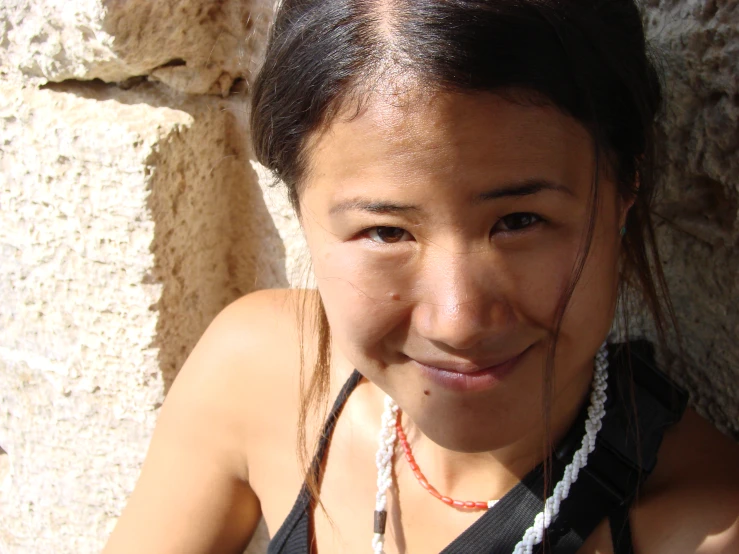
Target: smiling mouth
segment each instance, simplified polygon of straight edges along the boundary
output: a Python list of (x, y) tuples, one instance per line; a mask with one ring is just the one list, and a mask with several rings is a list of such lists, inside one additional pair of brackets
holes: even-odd
[(518, 367), (520, 361), (531, 347), (505, 361), (494, 363), (490, 365), (476, 364), (467, 362), (457, 363), (427, 363), (412, 359), (414, 363), (420, 370), (424, 377), (443, 388), (458, 392), (469, 392), (490, 389), (498, 384)]

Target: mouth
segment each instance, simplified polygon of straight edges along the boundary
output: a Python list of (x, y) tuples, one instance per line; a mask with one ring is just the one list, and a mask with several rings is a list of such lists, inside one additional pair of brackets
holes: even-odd
[(475, 363), (469, 362), (441, 362), (421, 361), (412, 359), (413, 363), (418, 367), (424, 377), (442, 388), (457, 392), (475, 392), (493, 388), (514, 371), (525, 354), (529, 351), (530, 347), (515, 356), (499, 361)]

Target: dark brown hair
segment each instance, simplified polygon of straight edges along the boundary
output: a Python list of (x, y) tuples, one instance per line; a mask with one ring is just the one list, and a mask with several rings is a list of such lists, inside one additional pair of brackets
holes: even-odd
[[(606, 167), (622, 196), (634, 200), (622, 242), (621, 294), (628, 288), (639, 293), (651, 313), (660, 336), (664, 342), (668, 318), (673, 327), (675, 322), (658, 256), (650, 211), (654, 193), (653, 158), (653, 121), (661, 105), (661, 87), (655, 68), (648, 55), (639, 11), (633, 0), (283, 0), (278, 10), (267, 48), (266, 59), (252, 90), (251, 130), (257, 159), (288, 187), (290, 200), (299, 213), (299, 195), (307, 166), (307, 141), (312, 134), (328, 126), (341, 108), (367, 97), (378, 80), (408, 77), (416, 84), (432, 90), (465, 93), (485, 92), (504, 95), (520, 102), (544, 101), (577, 120), (592, 135), (596, 156), (596, 168)], [(306, 458), (304, 421), (315, 405), (327, 402), (330, 336), (324, 310), (318, 306), (319, 355), (301, 401), (300, 440), (302, 460)], [(600, 169), (596, 169), (590, 202), (592, 216), (567, 290), (561, 299), (544, 375), (544, 415), (547, 428), (556, 339), (562, 319), (588, 255), (593, 231)], [(316, 495), (317, 484), (309, 474), (308, 481)], [(552, 445), (546, 444), (545, 465)]]

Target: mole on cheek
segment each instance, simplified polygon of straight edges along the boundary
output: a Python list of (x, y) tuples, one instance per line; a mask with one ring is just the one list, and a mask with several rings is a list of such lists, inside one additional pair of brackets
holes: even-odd
[(425, 396), (430, 396), (430, 392), (429, 390), (425, 390), (423, 391)]

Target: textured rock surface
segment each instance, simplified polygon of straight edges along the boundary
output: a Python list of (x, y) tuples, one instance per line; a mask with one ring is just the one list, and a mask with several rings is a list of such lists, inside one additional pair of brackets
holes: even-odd
[(285, 285), (284, 269), (270, 261), (284, 256), (281, 243), (263, 204), (256, 180), (244, 157), (246, 146), (233, 129), (232, 105), (222, 101), (192, 102), (147, 86), (124, 92), (108, 86), (70, 85), (44, 90), (0, 89), (0, 247), (3, 253), (0, 268), (0, 406), (0, 552), (98, 552), (134, 484), (167, 384), (212, 316), (231, 300), (255, 288)]
[(661, 254), (684, 338), (684, 368), (674, 362), (672, 374), (687, 386), (697, 407), (723, 429), (739, 440), (739, 311), (736, 307), (739, 296), (739, 0), (688, 1), (653, 0), (647, 3), (645, 20), (650, 38), (664, 62), (667, 108), (661, 120), (659, 143), (664, 194), (657, 207)]
[(272, 10), (273, 0), (73, 0), (3, 0), (0, 10), (0, 73), (5, 79), (44, 82), (74, 79), (89, 80), (97, 78), (107, 82), (120, 82), (141, 76), (165, 82), (174, 89), (198, 94), (209, 93), (227, 94), (236, 80), (249, 78), (264, 46), (264, 38)]
[(286, 187), (275, 179), (265, 167), (252, 160), (251, 164), (255, 171), (263, 194), (265, 203), (284, 246), (284, 258), (278, 261), (284, 264), (287, 278), (291, 287), (298, 288), (315, 288), (315, 283), (309, 254), (300, 223), (289, 201)]

